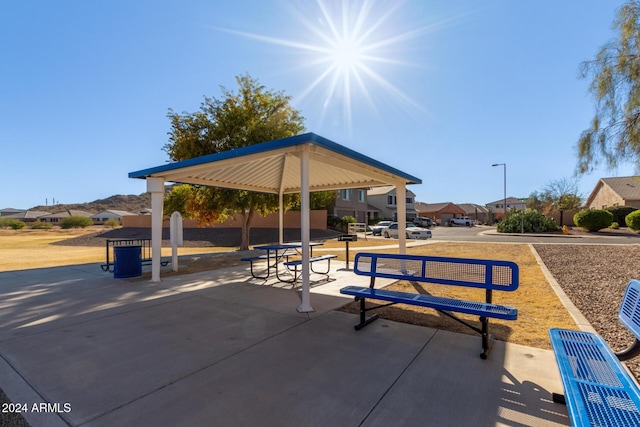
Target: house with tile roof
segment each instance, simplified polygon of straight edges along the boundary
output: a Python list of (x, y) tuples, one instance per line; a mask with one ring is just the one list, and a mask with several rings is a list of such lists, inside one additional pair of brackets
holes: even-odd
[(7, 215), (3, 215), (4, 218), (11, 218), (20, 220), (24, 222), (34, 222), (38, 220), (43, 216), (50, 215), (50, 212), (41, 211), (29, 210), (25, 210), (18, 213)]
[(472, 203), (465, 203), (461, 204), (456, 204), (465, 211), (465, 215), (472, 219), (484, 224), (491, 222), (490, 214), (490, 210), (485, 206), (480, 205)]
[(77, 210), (68, 210), (60, 212), (49, 214), (38, 217), (38, 220), (52, 223), (57, 224), (61, 222), (65, 218), (72, 216), (80, 216), (90, 218), (93, 214), (88, 212)]
[(4, 209), (0, 209), (0, 217), (4, 216), (8, 216), (13, 215), (20, 214), (24, 212), (26, 212), (27, 211), (23, 209), (7, 208), (2, 208)]
[(627, 177), (623, 177), (601, 178), (596, 185), (585, 203), (585, 207), (589, 209), (603, 209), (614, 206), (630, 206), (640, 209), (640, 176), (631, 176)]
[(367, 188), (358, 188), (354, 189), (348, 189), (338, 190), (334, 200), (327, 209), (328, 214), (334, 216), (341, 218), (345, 216), (351, 216), (355, 218), (357, 223), (367, 223), (369, 219), (373, 219), (375, 217), (374, 213), (380, 213), (376, 208), (369, 205), (367, 201)]
[(136, 213), (132, 213), (127, 211), (119, 210), (107, 210), (91, 216), (91, 218), (95, 224), (102, 224), (106, 221), (111, 219), (115, 219), (122, 223), (122, 216), (130, 216), (137, 215)]
[[(397, 212), (396, 187), (391, 185), (389, 186), (374, 187), (367, 190), (367, 203), (377, 211), (372, 211), (374, 215), (378, 214), (377, 219), (397, 220)], [(418, 216), (418, 212), (415, 208), (415, 194), (408, 187), (406, 190), (406, 218), (414, 218)]]
[(432, 203), (427, 203), (419, 202), (415, 204), (418, 212), (418, 216), (423, 217), (430, 218), (439, 224), (444, 225), (452, 218), (466, 215), (466, 212), (459, 206), (452, 202)]

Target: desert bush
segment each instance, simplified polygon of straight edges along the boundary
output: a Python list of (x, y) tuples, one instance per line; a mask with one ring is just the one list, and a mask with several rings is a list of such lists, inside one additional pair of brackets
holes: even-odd
[(116, 219), (115, 218), (111, 218), (106, 221), (103, 222), (104, 226), (113, 228), (118, 227), (120, 226), (120, 222)]
[(29, 225), (31, 229), (43, 229), (47, 230), (52, 228), (53, 226), (54, 225), (48, 222), (38, 220)]
[(556, 222), (553, 218), (544, 215), (535, 210), (528, 210), (526, 213), (520, 210), (516, 210), (508, 214), (507, 218), (500, 222), (497, 227), (497, 232), (510, 233), (519, 233), (523, 231), (526, 233), (535, 233), (542, 232), (557, 231), (559, 228)]
[(625, 221), (626, 225), (631, 229), (635, 231), (636, 231), (640, 230), (640, 210), (635, 210), (637, 211), (632, 212), (626, 216)]
[(617, 222), (619, 224), (625, 224), (625, 220), (626, 216), (632, 212), (638, 209), (630, 206), (613, 206), (605, 209), (613, 214), (613, 222)]
[(597, 231), (610, 226), (613, 221), (613, 215), (610, 211), (604, 210), (583, 210), (575, 214), (573, 218), (574, 222), (577, 226), (592, 232)]
[(77, 228), (84, 228), (93, 225), (93, 221), (88, 217), (76, 216), (70, 216), (65, 218), (61, 221), (60, 225), (62, 229)]
[(25, 227), (25, 223), (24, 222), (14, 218), (0, 218), (0, 228), (10, 228), (16, 230), (21, 229)]

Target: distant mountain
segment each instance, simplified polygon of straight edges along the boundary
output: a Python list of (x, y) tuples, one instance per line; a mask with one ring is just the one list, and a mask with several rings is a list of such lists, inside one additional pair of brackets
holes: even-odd
[(145, 193), (138, 195), (116, 195), (86, 203), (78, 204), (59, 204), (48, 206), (41, 205), (31, 208), (31, 210), (45, 211), (52, 213), (57, 213), (69, 210), (80, 210), (96, 214), (108, 210), (121, 210), (135, 213), (145, 209), (151, 209), (151, 197), (150, 193)]

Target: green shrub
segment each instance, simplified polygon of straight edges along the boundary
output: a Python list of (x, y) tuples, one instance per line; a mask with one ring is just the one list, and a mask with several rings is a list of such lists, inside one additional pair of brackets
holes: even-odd
[(575, 214), (573, 218), (574, 222), (577, 226), (587, 230), (593, 232), (609, 227), (613, 221), (613, 214), (606, 210), (583, 210)]
[(356, 218), (352, 216), (343, 216), (341, 219), (343, 224), (356, 223)]
[(343, 216), (341, 219), (341, 230), (345, 232), (348, 230), (348, 224), (350, 223), (354, 223), (356, 222), (356, 218), (352, 216), (346, 215), (348, 216)]
[(93, 225), (93, 221), (90, 218), (81, 216), (70, 216), (65, 218), (61, 221), (60, 225), (62, 229), (77, 228), (84, 228)]
[(632, 212), (626, 216), (625, 221), (626, 224), (630, 229), (635, 231), (640, 230), (640, 210), (635, 210), (637, 211)]
[(120, 226), (120, 222), (116, 219), (115, 218), (111, 218), (106, 221), (104, 221), (104, 226), (113, 228), (118, 227)]
[(613, 206), (605, 209), (613, 214), (613, 221), (619, 224), (625, 224), (625, 220), (626, 216), (632, 212), (638, 209), (630, 206)]
[(341, 224), (341, 219), (338, 217), (334, 215), (328, 215), (327, 218), (327, 224), (330, 229), (338, 229)]
[(619, 223), (614, 221), (614, 223), (613, 221), (609, 228), (612, 229), (619, 229)]
[(30, 223), (30, 228), (33, 229), (50, 229), (54, 226), (51, 223), (38, 220), (31, 224)]
[(523, 231), (526, 233), (533, 233), (557, 231), (559, 228), (556, 222), (553, 218), (544, 215), (535, 210), (529, 210), (526, 213), (520, 210), (516, 210), (508, 214), (507, 218), (500, 222), (497, 227), (497, 232), (508, 233), (519, 233)]
[(25, 227), (25, 223), (24, 222), (14, 218), (0, 218), (0, 228), (10, 228), (16, 230), (21, 229)]

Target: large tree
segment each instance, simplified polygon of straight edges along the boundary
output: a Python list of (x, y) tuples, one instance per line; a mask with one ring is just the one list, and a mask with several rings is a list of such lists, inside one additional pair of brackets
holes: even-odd
[[(163, 147), (173, 161), (178, 161), (233, 149), (300, 134), (304, 129), (304, 119), (299, 112), (290, 105), (291, 98), (283, 93), (267, 89), (249, 75), (235, 77), (239, 87), (236, 93), (221, 86), (222, 96), (219, 98), (206, 98), (197, 112), (179, 114), (170, 109), (168, 115), (171, 122), (169, 142)], [(206, 225), (223, 220), (231, 215), (238, 214), (242, 219), (242, 237), (241, 250), (248, 249), (250, 225), (255, 214), (266, 215), (277, 210), (279, 205), (277, 195), (209, 187), (190, 187), (179, 186), (174, 189), (167, 199), (167, 208), (181, 211), (185, 216), (197, 219), (200, 225)], [(287, 196), (285, 203), (294, 204), (295, 198)]]
[(548, 214), (553, 210), (559, 211), (560, 215), (560, 226), (564, 225), (563, 217), (564, 212), (578, 209), (582, 203), (582, 197), (579, 195), (578, 184), (575, 180), (571, 180), (563, 177), (562, 179), (554, 180), (548, 183), (537, 196), (541, 201), (544, 207), (542, 213)]
[(620, 8), (614, 21), (613, 27), (617, 34), (615, 38), (601, 48), (595, 59), (583, 62), (581, 68), (583, 79), (592, 76), (590, 90), (596, 101), (595, 115), (589, 128), (582, 133), (578, 143), (578, 171), (582, 173), (589, 172), (603, 160), (611, 168), (615, 168), (621, 162), (631, 161), (639, 165), (640, 161), (640, 1), (630, 0)]

